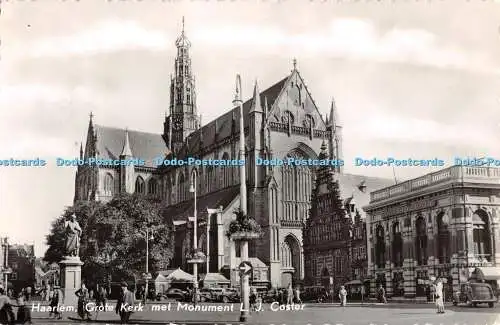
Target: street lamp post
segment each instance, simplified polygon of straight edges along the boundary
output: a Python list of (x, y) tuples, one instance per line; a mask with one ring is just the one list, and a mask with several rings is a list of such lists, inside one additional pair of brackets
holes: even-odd
[(149, 273), (149, 241), (154, 239), (153, 235), (151, 233), (150, 235), (149, 224), (146, 228), (145, 236), (146, 242), (146, 258), (145, 273), (143, 277), (145, 280), (145, 287), (144, 300), (144, 304), (147, 300), (147, 298), (149, 291), (149, 281), (151, 277)]
[[(194, 194), (194, 207), (193, 218), (194, 216), (193, 225), (193, 254), (197, 252), (197, 212), (197, 173), (196, 169), (193, 169), (192, 174), (190, 187), (189, 191)], [(198, 280), (198, 266), (195, 260), (193, 264), (193, 276), (194, 280), (193, 287), (193, 302), (195, 306), (197, 302)], [(194, 255), (193, 258), (197, 258)]]
[[(239, 120), (240, 136), (239, 143), (240, 147), (239, 157), (240, 161), (245, 161), (245, 135), (244, 130), (243, 107), (241, 80), (239, 73), (236, 77), (236, 87), (235, 96), (232, 104), (239, 107), (240, 115)], [(243, 305), (241, 309), (240, 320), (242, 322), (246, 322), (248, 317), (249, 305), (249, 275), (241, 272), (240, 277), (240, 282), (241, 290), (240, 294)], [(240, 168), (240, 209), (245, 217), (247, 214), (247, 199), (246, 176), (246, 166), (242, 165)], [(248, 238), (240, 238), (240, 254), (242, 263), (249, 260), (248, 252)]]

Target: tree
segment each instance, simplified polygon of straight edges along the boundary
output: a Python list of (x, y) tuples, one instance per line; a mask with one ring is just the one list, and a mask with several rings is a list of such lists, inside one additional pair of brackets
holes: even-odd
[(80, 256), (84, 265), (82, 271), (82, 275), (88, 284), (108, 282), (111, 273), (119, 280), (138, 276), (145, 272), (146, 246), (145, 232), (147, 228), (154, 237), (149, 243), (149, 270), (153, 273), (168, 267), (173, 254), (173, 247), (170, 228), (165, 224), (160, 203), (137, 195), (124, 194), (112, 199), (109, 203), (89, 202), (79, 203), (72, 207), (66, 209), (62, 216), (53, 222), (51, 232), (47, 237), (47, 242), (49, 246), (44, 258), (48, 262), (58, 262), (64, 257), (64, 218), (74, 212), (82, 229)]

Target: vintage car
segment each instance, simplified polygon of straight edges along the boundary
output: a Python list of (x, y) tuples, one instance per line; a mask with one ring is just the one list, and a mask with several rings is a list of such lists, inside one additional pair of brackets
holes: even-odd
[(466, 304), (475, 307), (479, 304), (487, 304), (491, 309), (496, 301), (496, 298), (492, 288), (488, 283), (470, 282), (461, 285), (460, 290), (454, 293), (453, 298), (453, 305), (457, 306), (459, 304)]

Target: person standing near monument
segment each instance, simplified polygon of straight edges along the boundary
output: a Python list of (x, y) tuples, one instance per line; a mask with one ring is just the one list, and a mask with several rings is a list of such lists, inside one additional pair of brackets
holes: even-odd
[(77, 290), (75, 294), (77, 295), (78, 299), (78, 307), (77, 305), (78, 314), (81, 318), (83, 320), (90, 320), (91, 316), (91, 313), (85, 308), (89, 301), (89, 292), (85, 285), (86, 284), (82, 284), (81, 289)]
[(80, 239), (82, 230), (76, 219), (76, 215), (73, 213), (65, 224), (66, 241), (65, 244), (66, 256), (79, 256)]
[[(133, 292), (132, 292), (128, 290), (128, 286), (126, 282), (122, 282), (121, 287), (122, 291), (120, 296), (118, 299), (116, 307), (116, 313), (120, 315), (121, 322), (122, 324), (126, 324), (129, 322), (130, 316), (132, 312), (126, 309), (126, 307), (133, 306), (135, 302), (135, 298)], [(123, 306), (124, 308), (121, 307)]]

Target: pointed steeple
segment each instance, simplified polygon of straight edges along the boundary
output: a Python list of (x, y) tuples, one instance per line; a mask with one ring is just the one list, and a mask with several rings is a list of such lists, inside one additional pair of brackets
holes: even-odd
[(336, 106), (334, 98), (332, 98), (330, 113), (330, 118), (329, 125), (333, 126), (334, 128), (339, 125), (339, 120)]
[(83, 159), (83, 145), (81, 141), (80, 146), (80, 159)]
[(253, 98), (252, 105), (251, 109), (249, 113), (256, 112), (263, 112), (260, 99), (260, 93), (257, 80), (255, 82), (253, 94)]
[(133, 156), (132, 153), (130, 146), (129, 140), (129, 136), (128, 129), (126, 129), (125, 132), (125, 139), (123, 149), (121, 155), (122, 156), (126, 156), (131, 157)]

